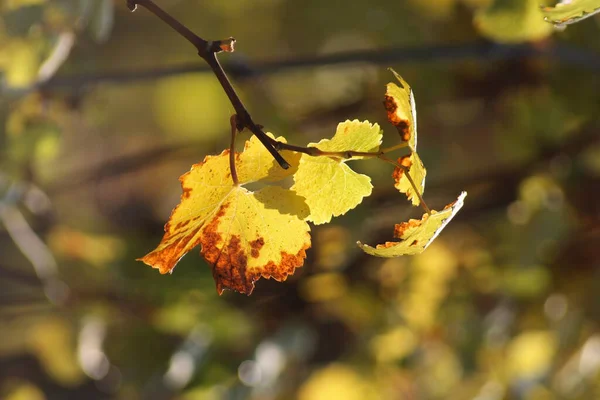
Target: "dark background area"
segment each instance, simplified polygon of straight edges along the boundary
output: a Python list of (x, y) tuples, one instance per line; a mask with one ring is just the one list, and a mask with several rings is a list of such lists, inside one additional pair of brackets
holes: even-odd
[(205, 39), (237, 38), (236, 52), (219, 56), (257, 124), (299, 146), (333, 136), (337, 123), (350, 118), (377, 122), (384, 128), (384, 146), (398, 140), (382, 105), (385, 84), (394, 78), (387, 68), (394, 67), (414, 89), (418, 114), (419, 153), (429, 171), (424, 198), (436, 210), (468, 191), (465, 207), (422, 255), (392, 259), (369, 258), (354, 245), (357, 239), (373, 245), (390, 239), (394, 224), (423, 215), (393, 188), (392, 167), (373, 159), (352, 165), (373, 178), (374, 192), (355, 209), (325, 225), (312, 227), (313, 245), (304, 266), (284, 283), (261, 279), (250, 298), (230, 291), (218, 297), (210, 270), (196, 250), (184, 257), (172, 275), (164, 275), (135, 260), (154, 248), (162, 236), (163, 225), (181, 195), (178, 177), (206, 155), (218, 153), (229, 145), (229, 116), (234, 112), (220, 86), (189, 44), (144, 8), (130, 14), (123, 1), (93, 0), (71, 1), (5, 0), (0, 7), (0, 396), (11, 400), (74, 399), (478, 399), (594, 399), (600, 397), (600, 78), (600, 19), (593, 17), (558, 32), (541, 17), (539, 1), (487, 0), (328, 1), (244, 0), (211, 1), (157, 0), (158, 4)]

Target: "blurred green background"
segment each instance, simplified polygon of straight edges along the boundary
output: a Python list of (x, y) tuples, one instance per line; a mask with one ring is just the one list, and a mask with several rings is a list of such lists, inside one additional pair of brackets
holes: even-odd
[(531, 400), (600, 399), (600, 18), (593, 17), (559, 32), (541, 18), (538, 0), (358, 0), (352, 1), (230, 0), (224, 1), (156, 0), (158, 4), (206, 39), (237, 38), (236, 52), (220, 57), (256, 122), (300, 145), (332, 136), (339, 121), (358, 118), (380, 123), (387, 134), (384, 145), (398, 141), (382, 106), (385, 83), (394, 78), (386, 69), (391, 66), (411, 84), (417, 101), (420, 155), (429, 171), (424, 199), (434, 208), (444, 207), (463, 189), (469, 192), (465, 207), (423, 255), (386, 260), (365, 256), (353, 245), (358, 239), (373, 245), (390, 239), (394, 224), (423, 214), (394, 189), (390, 166), (375, 160), (352, 165), (373, 177), (375, 191), (358, 208), (324, 226), (313, 227), (313, 245), (305, 265), (284, 283), (260, 280), (251, 298), (227, 291), (219, 298), (209, 268), (195, 250), (184, 258), (171, 276), (165, 276), (135, 260), (154, 248), (162, 236), (162, 226), (181, 195), (178, 177), (194, 163), (228, 146), (231, 104), (189, 44), (143, 8), (131, 14), (122, 0), (2, 0), (0, 14), (0, 398), (12, 400), (73, 399), (422, 399)]

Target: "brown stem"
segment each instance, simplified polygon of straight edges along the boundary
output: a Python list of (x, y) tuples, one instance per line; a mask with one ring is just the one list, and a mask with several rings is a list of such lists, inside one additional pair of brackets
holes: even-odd
[(231, 129), (231, 137), (229, 159), (230, 167), (230, 171), (232, 179), (234, 186), (238, 186), (239, 184), (235, 163), (235, 142), (236, 136), (238, 129), (237, 130), (238, 122), (237, 114), (233, 114), (230, 119)]
[(398, 149), (404, 148), (408, 146), (407, 142), (400, 143), (400, 144), (383, 149), (377, 152), (362, 152), (349, 150), (347, 151), (340, 151), (336, 152), (332, 151), (325, 151), (321, 150), (316, 147), (304, 147), (281, 142), (271, 138), (268, 138), (276, 150), (289, 150), (309, 155), (315, 157), (324, 156), (345, 159), (350, 159), (359, 157), (370, 158), (377, 158), (385, 154)]
[(165, 11), (158, 6), (151, 0), (127, 0), (127, 4), (130, 10), (135, 10), (137, 5), (141, 5), (165, 22), (177, 32), (191, 43), (197, 50), (200, 57), (206, 61), (219, 81), (237, 114), (237, 129), (241, 130), (245, 128), (249, 129), (261, 142), (282, 168), (288, 169), (289, 165), (282, 156), (278, 153), (270, 139), (264, 132), (252, 119), (249, 113), (233, 87), (217, 58), (216, 53), (223, 51), (233, 51), (233, 45), (236, 39), (230, 38), (224, 41), (208, 42), (195, 34)]
[(427, 214), (431, 214), (431, 209), (427, 206), (414, 181), (409, 173), (409, 168), (405, 166), (400, 164), (395, 161), (388, 158), (383, 155), (379, 155), (381, 156), (377, 157), (384, 161), (396, 166), (404, 171), (404, 176), (406, 176), (414, 191), (419, 200), (422, 207)]

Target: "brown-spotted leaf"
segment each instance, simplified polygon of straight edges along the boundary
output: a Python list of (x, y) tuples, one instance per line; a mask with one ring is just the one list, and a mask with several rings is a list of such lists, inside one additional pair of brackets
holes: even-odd
[(358, 246), (368, 254), (380, 257), (396, 257), (404, 255), (413, 255), (421, 253), (426, 249), (460, 209), (463, 205), (467, 192), (462, 192), (456, 201), (446, 206), (443, 210), (438, 212), (434, 210), (429, 214), (424, 214), (422, 219), (418, 220), (414, 219), (395, 225), (394, 236), (401, 240), (397, 242), (387, 242), (373, 247), (357, 242)]
[(384, 106), (386, 110), (388, 119), (398, 130), (402, 139), (407, 142), (409, 147), (412, 151), (416, 151), (417, 147), (417, 122), (415, 102), (412, 90), (406, 81), (394, 70), (390, 69), (399, 82), (400, 86), (392, 82), (388, 83), (386, 87), (386, 92), (384, 100)]
[[(388, 119), (398, 130), (403, 140), (406, 141), (411, 151), (409, 156), (401, 157), (397, 162), (405, 168), (396, 167), (392, 175), (395, 182), (395, 186), (400, 192), (405, 193), (414, 206), (418, 206), (421, 202), (418, 194), (423, 195), (425, 184), (426, 170), (417, 152), (417, 124), (416, 109), (414, 97), (412, 90), (405, 80), (393, 70), (391, 70), (399, 82), (400, 86), (390, 82), (387, 86), (384, 103)], [(406, 170), (411, 178), (419, 193), (415, 193), (415, 189), (406, 175)]]
[(304, 263), (305, 252), (311, 245), (308, 224), (304, 221), (310, 211), (304, 200), (293, 191), (276, 186), (267, 186), (255, 192), (247, 190), (243, 185), (252, 182), (261, 181), (268, 182), (280, 180), (294, 173), (298, 166), (299, 154), (285, 151), (281, 154), (293, 166), (287, 170), (281, 169), (258, 140), (254, 136), (246, 144), (244, 151), (235, 155), (240, 185), (233, 185), (229, 168), (229, 151), (227, 150), (216, 156), (207, 156), (203, 162), (193, 165), (191, 170), (180, 178), (183, 190), (180, 203), (173, 211), (165, 227), (165, 234), (159, 246), (140, 260), (164, 273), (172, 272), (180, 258), (196, 246), (201, 244), (201, 253), (212, 268), (218, 292), (222, 293), (223, 289), (230, 289), (250, 295), (255, 281), (262, 277), (282, 281)]

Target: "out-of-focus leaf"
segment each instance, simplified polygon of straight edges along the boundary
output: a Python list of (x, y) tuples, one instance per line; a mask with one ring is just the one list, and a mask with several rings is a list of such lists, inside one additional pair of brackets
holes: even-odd
[(159, 125), (171, 138), (203, 140), (208, 142), (222, 136), (223, 123), (227, 125), (230, 115), (231, 107), (219, 84), (212, 76), (205, 74), (188, 74), (162, 79), (157, 83), (154, 96), (154, 110), (153, 115)]
[(254, 135), (246, 144), (244, 151), (235, 155), (237, 171), (240, 184), (234, 186), (229, 169), (229, 149), (217, 156), (208, 156), (180, 178), (183, 190), (180, 203), (174, 210), (165, 227), (165, 234), (159, 246), (140, 260), (165, 274), (171, 272), (181, 258), (195, 246), (202, 244), (201, 253), (212, 267), (219, 294), (226, 288), (249, 294), (253, 291), (255, 281), (261, 277), (283, 281), (304, 263), (305, 252), (311, 245), (308, 225), (305, 221), (309, 211), (304, 200), (293, 191), (276, 186), (267, 186), (255, 192), (246, 189), (242, 185), (254, 182), (265, 182), (281, 180), (294, 173), (299, 162), (299, 156), (291, 152), (283, 152), (284, 158), (295, 167), (283, 170)]
[(43, 391), (36, 386), (32, 384), (26, 383), (22, 383), (11, 389), (3, 400), (46, 400), (46, 396), (45, 396)]
[(500, 42), (513, 43), (540, 40), (550, 35), (553, 30), (551, 25), (545, 22), (537, 0), (495, 0), (490, 6), (483, 10), (478, 12), (475, 17), (475, 24), (483, 35), (495, 41)]
[(377, 391), (369, 383), (366, 378), (350, 368), (340, 364), (333, 364), (312, 374), (300, 389), (298, 400), (349, 400), (378, 399)]
[(15, 38), (8, 41), (0, 50), (0, 69), (3, 73), (3, 83), (12, 88), (23, 88), (29, 86), (36, 80), (41, 61), (37, 41), (19, 38)]
[(47, 373), (57, 381), (67, 385), (75, 385), (81, 382), (84, 376), (76, 361), (74, 336), (68, 322), (62, 318), (52, 317), (34, 326), (30, 333), (29, 342), (32, 352), (36, 354)]
[(23, 36), (27, 35), (32, 25), (39, 23), (42, 19), (44, 11), (44, 6), (39, 2), (27, 2), (27, 4), (20, 5), (3, 14), (1, 14), (4, 28), (9, 35), (14, 36)]
[[(305, 198), (310, 210), (310, 214), (307, 219), (316, 224), (322, 224), (330, 222), (332, 217), (342, 215), (362, 202), (363, 198), (369, 196), (372, 191), (371, 177), (357, 173), (347, 166), (345, 160), (326, 157), (313, 157), (303, 153), (298, 170), (294, 176), (294, 184), (291, 189)], [(356, 120), (340, 123), (332, 139), (324, 139), (317, 143), (310, 143), (307, 147), (316, 147), (320, 150), (335, 152), (343, 151), (374, 152), (378, 151), (382, 138), (382, 133), (378, 124), (371, 124), (367, 121), (362, 122)]]
[(456, 201), (447, 205), (443, 210), (439, 212), (432, 210), (431, 214), (424, 214), (422, 219), (418, 220), (412, 219), (407, 222), (396, 224), (394, 234), (395, 238), (402, 239), (398, 242), (388, 242), (376, 246), (376, 248), (357, 242), (358, 246), (368, 254), (380, 257), (395, 257), (405, 255), (412, 255), (422, 253), (457, 213), (463, 205), (467, 193), (463, 191)]
[(543, 7), (542, 11), (545, 20), (552, 23), (556, 26), (560, 28), (570, 24), (576, 23), (586, 18), (588, 18), (600, 12), (600, 0), (562, 0), (554, 7)]
[(553, 333), (549, 331), (527, 331), (515, 337), (508, 346), (506, 357), (506, 368), (509, 376), (514, 380), (522, 380), (539, 379), (543, 378), (543, 374), (550, 371), (553, 358), (557, 349), (557, 340)]
[[(417, 153), (417, 124), (416, 107), (414, 97), (412, 90), (405, 80), (393, 70), (391, 70), (400, 83), (400, 87), (394, 83), (388, 82), (384, 103), (387, 113), (387, 118), (397, 129), (403, 141), (406, 141), (411, 151), (410, 155), (398, 159), (398, 163), (404, 167), (410, 176), (420, 194), (423, 195), (425, 184), (426, 170), (420, 158)], [(396, 167), (393, 173), (396, 188), (401, 192), (406, 194), (409, 200), (416, 206), (420, 205), (420, 200), (408, 178), (405, 174), (404, 168)]]

